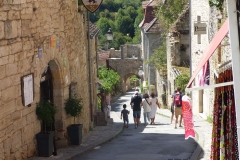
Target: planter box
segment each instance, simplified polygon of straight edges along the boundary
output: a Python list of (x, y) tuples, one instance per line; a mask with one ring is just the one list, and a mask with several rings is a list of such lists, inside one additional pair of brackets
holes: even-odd
[(67, 127), (67, 128), (69, 140), (70, 145), (81, 145), (82, 143), (82, 126), (84, 125), (80, 124), (73, 124)]
[(48, 157), (52, 155), (53, 153), (53, 147), (54, 149), (53, 140), (54, 134), (53, 132), (45, 133), (40, 132), (40, 133), (37, 134), (36, 137), (37, 142), (38, 156), (43, 157)]

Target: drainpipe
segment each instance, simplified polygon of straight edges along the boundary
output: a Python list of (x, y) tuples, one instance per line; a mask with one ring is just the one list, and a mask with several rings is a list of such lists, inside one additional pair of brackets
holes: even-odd
[(92, 80), (91, 65), (91, 59), (90, 44), (90, 23), (89, 12), (87, 9), (87, 13), (88, 29), (88, 65), (89, 69), (88, 67), (89, 73), (89, 101), (90, 107), (89, 105), (90, 113), (90, 119), (92, 123), (93, 121), (93, 108), (92, 104), (93, 106), (92, 100), (93, 102), (92, 97)]

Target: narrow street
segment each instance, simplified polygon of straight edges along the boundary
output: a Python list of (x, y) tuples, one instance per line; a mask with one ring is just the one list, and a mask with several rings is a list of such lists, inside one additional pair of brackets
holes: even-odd
[(136, 130), (134, 127), (133, 120), (132, 111), (129, 104), (134, 91), (131, 91), (126, 94), (118, 99), (112, 106), (112, 112), (114, 110), (120, 119), (120, 113), (122, 109), (122, 104), (127, 104), (127, 109), (130, 110), (129, 120), (130, 122), (129, 128), (125, 128), (121, 134), (116, 138), (109, 142), (101, 146), (96, 147), (95, 149), (72, 159), (77, 160), (81, 159), (88, 160), (134, 160), (132, 159), (144, 160), (148, 159), (155, 160), (171, 160), (175, 159), (182, 160), (186, 160), (190, 158), (195, 149), (197, 145), (194, 139), (184, 140), (184, 128), (174, 129), (174, 124), (170, 124), (170, 118), (158, 115), (156, 115), (155, 125), (150, 125), (144, 126), (144, 120), (142, 115), (141, 120), (142, 124)]

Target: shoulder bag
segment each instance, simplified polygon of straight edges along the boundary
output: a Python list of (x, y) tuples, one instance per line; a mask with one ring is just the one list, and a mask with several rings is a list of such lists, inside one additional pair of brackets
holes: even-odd
[(149, 110), (147, 111), (151, 112), (151, 107), (146, 98), (145, 99), (149, 106)]

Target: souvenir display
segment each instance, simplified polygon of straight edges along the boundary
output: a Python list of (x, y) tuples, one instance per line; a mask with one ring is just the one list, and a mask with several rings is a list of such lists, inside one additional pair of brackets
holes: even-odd
[[(215, 94), (216, 94), (215, 98), (213, 114), (213, 123), (212, 136), (211, 155), (211, 159), (214, 160), (218, 159), (237, 160), (239, 159), (238, 148), (237, 129), (236, 120), (236, 116), (234, 98), (234, 91), (233, 86), (226, 86), (222, 87), (219, 87), (215, 89)], [(219, 76), (217, 80), (217, 83), (229, 82), (233, 80), (232, 75), (232, 71), (233, 70), (229, 69), (219, 74)]]

